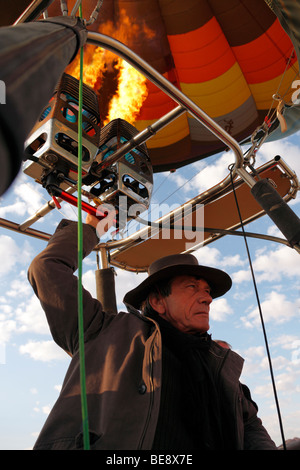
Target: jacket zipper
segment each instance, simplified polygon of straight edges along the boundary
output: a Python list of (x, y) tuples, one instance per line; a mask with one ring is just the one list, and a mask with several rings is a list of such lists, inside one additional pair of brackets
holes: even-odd
[[(238, 445), (239, 441), (238, 437), (237, 422), (237, 412), (239, 404), (239, 393), (235, 391), (234, 400), (234, 420), (235, 424), (234, 428), (235, 440), (234, 446)], [(222, 369), (229, 353), (229, 351), (227, 351), (223, 358), (218, 371), (217, 370), (218, 378), (218, 391), (220, 400), (220, 404), (222, 399), (221, 392), (221, 385), (220, 387), (221, 373)]]
[(153, 400), (153, 394), (154, 390), (153, 383), (153, 352), (154, 338), (153, 340), (150, 349), (150, 361), (149, 372), (150, 392), (150, 402), (147, 416), (146, 421), (142, 435), (138, 446), (138, 450), (139, 450), (143, 447), (142, 446), (148, 427), (152, 410)]

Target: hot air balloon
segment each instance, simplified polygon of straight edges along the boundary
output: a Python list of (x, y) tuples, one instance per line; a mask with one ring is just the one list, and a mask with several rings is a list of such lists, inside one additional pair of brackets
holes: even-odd
[[(247, 5), (243, 2), (233, 0), (224, 4), (218, 1), (187, 1), (184, 5), (179, 0), (171, 2), (166, 1), (152, 2), (150, 0), (142, 3), (117, 1), (103, 2), (98, 19), (89, 26), (89, 30), (105, 34), (122, 42), (188, 97), (237, 141), (241, 142), (251, 136), (256, 129), (269, 119), (274, 127), (278, 127), (280, 114), (273, 113), (282, 98), (286, 113), (285, 117), (288, 121), (287, 132), (295, 132), (298, 128), (296, 122), (299, 108), (291, 102), (291, 95), (297, 91), (298, 63), (297, 59), (298, 47), (290, 27), (289, 36), (281, 25), (280, 20), (284, 13), (283, 7), (277, 7), (278, 18), (264, 0), (256, 0)], [(172, 170), (225, 149), (226, 145), (189, 115), (185, 114), (150, 140), (147, 144), (154, 171)], [(175, 107), (176, 103), (147, 79), (147, 94), (134, 121), (136, 129), (142, 130)], [(85, 46), (88, 51), (85, 60), (86, 76), (100, 93), (100, 106), (107, 107), (108, 98), (114, 94), (113, 70), (117, 73), (112, 56), (106, 64), (106, 74), (111, 80), (110, 89), (103, 77), (103, 61), (99, 60), (92, 46)], [(83, 12), (92, 11), (93, 2), (86, 2)]]

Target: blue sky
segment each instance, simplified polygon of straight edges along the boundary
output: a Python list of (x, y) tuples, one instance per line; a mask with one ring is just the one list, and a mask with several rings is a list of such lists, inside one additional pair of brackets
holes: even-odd
[[(33, 257), (44, 248), (45, 242), (0, 228), (0, 378), (2, 386), (0, 392), (0, 449), (31, 449), (43, 424), (57, 397), (69, 362), (69, 357), (55, 345), (51, 338), (44, 314), (27, 280), (27, 269)], [(259, 239), (248, 239), (249, 245), (268, 338), (286, 440), (300, 436), (300, 352), (299, 279), (300, 271), (299, 254), (286, 246)], [(281, 439), (262, 330), (244, 242), (241, 237), (227, 236), (195, 252), (201, 263), (225, 269), (232, 277), (234, 285), (227, 295), (214, 301), (211, 308), (211, 333), (214, 339), (225, 339), (245, 360), (242, 381), (250, 387), (254, 399), (259, 407), (259, 414), (272, 437), (279, 446)], [(235, 162), (231, 152), (214, 156), (183, 168), (175, 172), (155, 175), (153, 203), (158, 203), (163, 200), (169, 205), (180, 204), (222, 180), (227, 174), (229, 164)], [(21, 173), (0, 201), (0, 217), (19, 222), (24, 221), (49, 199), (49, 195), (30, 178)], [(291, 137), (277, 142), (264, 144), (257, 156), (257, 167), (279, 154), (300, 177), (300, 133)], [(61, 211), (55, 210), (34, 225), (36, 229), (52, 233), (62, 217), (76, 219), (76, 209), (64, 203)], [(119, 309), (123, 311), (122, 299), (125, 292), (141, 281), (146, 275), (117, 270), (116, 285)], [(97, 267), (95, 254), (91, 254), (84, 262), (83, 284), (95, 295), (94, 271)], [(247, 231), (282, 236), (269, 218), (266, 216), (247, 226)], [(299, 196), (290, 204), (294, 211), (300, 216)], [(182, 185), (193, 176), (192, 181)]]

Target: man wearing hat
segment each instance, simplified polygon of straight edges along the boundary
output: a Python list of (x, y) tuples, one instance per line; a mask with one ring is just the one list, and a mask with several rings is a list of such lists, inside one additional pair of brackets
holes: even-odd
[[(149, 275), (141, 284), (126, 294), (123, 300), (129, 311), (116, 314), (104, 312), (99, 301), (93, 298), (87, 291), (83, 290), (86, 383), (90, 440), (91, 450), (190, 450), (254, 450), (277, 449), (257, 415), (257, 406), (252, 400), (248, 388), (239, 382), (243, 359), (233, 351), (214, 342), (209, 334), (209, 307), (213, 299), (226, 293), (231, 288), (231, 279), (224, 271), (199, 265), (194, 255), (180, 254), (158, 259), (149, 268)], [(77, 223), (63, 220), (46, 247), (33, 261), (29, 269), (29, 280), (45, 311), (53, 338), (72, 358), (59, 396), (35, 444), (35, 449), (81, 449), (83, 444), (81, 410), (77, 315), (77, 280), (73, 273), (77, 270)], [(98, 242), (95, 228), (98, 220), (88, 215), (83, 231), (84, 256), (88, 255)]]

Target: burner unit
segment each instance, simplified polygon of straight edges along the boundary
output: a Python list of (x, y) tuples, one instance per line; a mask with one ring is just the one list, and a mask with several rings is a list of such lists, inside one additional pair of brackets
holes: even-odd
[(97, 175), (97, 171), (96, 160), (98, 163), (99, 172), (98, 183), (90, 191), (102, 201), (110, 203), (115, 207), (119, 207), (119, 196), (127, 196), (127, 209), (134, 204), (139, 204), (142, 210), (146, 210), (150, 203), (153, 185), (153, 174), (152, 167), (145, 144), (139, 145), (130, 151), (114, 163), (109, 166), (104, 170), (101, 170), (101, 163), (125, 143), (133, 138), (138, 132), (135, 127), (122, 119), (115, 119), (101, 129), (101, 134), (98, 154), (91, 170), (92, 175)]
[[(52, 98), (44, 109), (39, 120), (34, 127), (25, 144), (25, 159), (32, 160), (23, 171), (40, 182), (45, 171), (58, 168), (68, 178), (70, 170), (72, 179), (77, 179), (76, 175), (78, 167), (78, 116), (79, 84), (78, 80), (67, 74), (63, 74)], [(91, 88), (83, 83), (82, 102), (82, 166), (83, 174), (87, 173), (98, 151), (100, 135), (100, 127), (99, 104), (97, 96)]]

